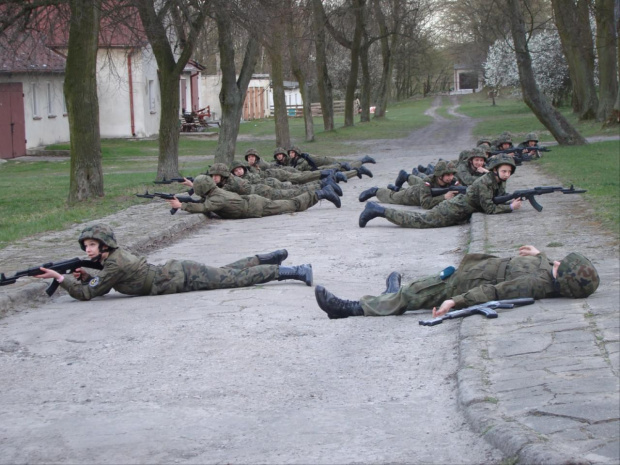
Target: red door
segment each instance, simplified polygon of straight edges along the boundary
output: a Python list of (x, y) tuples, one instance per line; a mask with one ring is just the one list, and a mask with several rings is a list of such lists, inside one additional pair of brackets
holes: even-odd
[(5, 159), (18, 157), (26, 155), (25, 123), (24, 114), (24, 104), (22, 83), (6, 83), (0, 85), (0, 157)]

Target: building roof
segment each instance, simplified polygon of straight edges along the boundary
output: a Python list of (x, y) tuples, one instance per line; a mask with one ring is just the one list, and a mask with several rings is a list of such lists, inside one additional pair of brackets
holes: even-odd
[(66, 59), (45, 45), (47, 37), (45, 35), (35, 31), (31, 31), (18, 37), (14, 36), (8, 38), (4, 36), (0, 37), (0, 73), (4, 74), (13, 73), (63, 73), (66, 65)]

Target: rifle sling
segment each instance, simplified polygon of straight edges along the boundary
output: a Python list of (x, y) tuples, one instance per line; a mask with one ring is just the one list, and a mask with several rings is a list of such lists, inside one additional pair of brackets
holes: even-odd
[(500, 283), (505, 281), (507, 267), (511, 259), (509, 258), (505, 258), (500, 261), (500, 262), (497, 273), (497, 283)]
[(151, 266), (149, 266), (148, 272), (142, 287), (141, 291), (141, 295), (149, 295), (151, 291), (155, 274), (155, 267)]

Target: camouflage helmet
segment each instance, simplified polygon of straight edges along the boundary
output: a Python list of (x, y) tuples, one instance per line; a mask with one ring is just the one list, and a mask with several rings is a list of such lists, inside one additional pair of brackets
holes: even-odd
[(478, 147), (484, 144), (488, 145), (489, 147), (492, 145), (492, 141), (490, 139), (486, 138), (481, 138), (476, 142), (476, 146)]
[(502, 165), (510, 165), (512, 169), (511, 170), (513, 175), (516, 170), (516, 165), (514, 160), (511, 156), (504, 154), (500, 154), (491, 158), (487, 165), (487, 169), (492, 170)]
[(291, 146), (288, 150), (289, 152), (292, 151), (296, 153), (298, 157), (299, 156), (300, 156), (302, 152), (300, 148), (297, 146)]
[(228, 167), (225, 163), (215, 163), (209, 168), (208, 175), (212, 176), (213, 175), (219, 175), (227, 179), (230, 175), (230, 171)]
[(497, 138), (496, 142), (496, 146), (500, 146), (501, 144), (506, 143), (513, 144), (512, 137), (509, 132), (504, 132)]
[(456, 168), (452, 162), (447, 162), (444, 160), (440, 160), (436, 165), (432, 176), (436, 179), (448, 174), (456, 174)]
[(286, 158), (287, 156), (288, 158), (288, 153), (285, 149), (281, 147), (277, 147), (274, 151), (273, 154), (274, 160), (277, 160), (276, 156), (279, 154), (284, 154)]
[(479, 147), (477, 147), (468, 152), (467, 161), (471, 161), (472, 159), (477, 157), (482, 158), (486, 160), (488, 158), (486, 150), (483, 149)]
[(578, 253), (571, 253), (561, 260), (557, 273), (556, 281), (559, 285), (561, 295), (566, 297), (579, 298), (584, 298), (595, 292), (599, 285), (600, 280), (597, 271), (589, 259)]
[(250, 155), (254, 155), (257, 159), (259, 162), (261, 159), (261, 158), (256, 149), (252, 148), (251, 148), (247, 150), (244, 156), (244, 158), (247, 162), (248, 160), (248, 156)]
[(215, 182), (211, 176), (205, 175), (199, 175), (194, 179), (193, 183), (193, 187), (195, 194), (202, 197), (206, 197), (208, 193), (212, 191), (216, 187), (217, 187)]
[(94, 224), (83, 229), (78, 239), (81, 248), (84, 252), (86, 248), (83, 242), (87, 239), (97, 240), (101, 243), (112, 249), (119, 248), (113, 231), (107, 224)]
[(234, 161), (231, 166), (230, 173), (234, 174), (233, 172), (236, 168), (240, 167), (243, 168), (244, 171), (243, 175), (247, 174), (248, 170), (248, 165), (246, 161)]
[(538, 137), (536, 133), (532, 132), (527, 134), (526, 133), (525, 139), (523, 142), (524, 145), (528, 144), (529, 141), (536, 141), (534, 142), (538, 143)]

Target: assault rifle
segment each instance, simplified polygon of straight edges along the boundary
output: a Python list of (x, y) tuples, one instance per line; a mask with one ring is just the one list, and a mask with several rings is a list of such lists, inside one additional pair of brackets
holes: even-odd
[(494, 310), (498, 308), (509, 309), (518, 306), (529, 305), (534, 303), (534, 298), (518, 298), (514, 299), (495, 301), (491, 301), (462, 309), (446, 313), (445, 315), (428, 320), (420, 320), (418, 324), (425, 326), (434, 326), (440, 324), (445, 320), (458, 318), (462, 318), (477, 314), (483, 315), (487, 318), (498, 318), (498, 313)]
[[(534, 146), (530, 147), (514, 147), (502, 150), (492, 151), (490, 153), (491, 155), (504, 154), (514, 153), (518, 155), (523, 155), (523, 151), (530, 152), (534, 151), (543, 152), (550, 152), (551, 150), (546, 147), (542, 146)], [(523, 156), (527, 156), (532, 157), (527, 154)], [(530, 160), (525, 160), (528, 161)]]
[[(6, 277), (4, 273), (0, 273), (0, 286), (14, 284), (20, 277), (35, 276), (40, 275), (44, 273), (39, 269), (42, 267), (55, 271), (61, 274), (68, 274), (73, 272), (79, 268), (88, 268), (102, 270), (103, 266), (101, 263), (90, 260), (85, 260), (77, 258), (73, 258), (73, 259), (56, 262), (45, 263), (42, 265), (25, 270), (16, 272), (13, 276)], [(45, 292), (51, 297), (55, 292), (59, 286), (59, 282), (54, 279), (49, 285)]]
[(445, 194), (449, 192), (456, 192), (459, 194), (465, 194), (467, 190), (467, 186), (457, 185), (453, 185), (455, 186), (450, 186), (443, 188), (431, 188), (431, 196), (434, 197), (440, 196)]
[(575, 189), (573, 185), (569, 188), (565, 188), (561, 186), (542, 186), (531, 189), (516, 190), (511, 194), (507, 194), (493, 198), (493, 202), (496, 204), (504, 204), (504, 203), (517, 198), (521, 198), (523, 200), (527, 199), (534, 208), (539, 212), (541, 212), (543, 208), (535, 199), (536, 194), (537, 195), (547, 194), (555, 192), (561, 192), (564, 194), (570, 194), (583, 193), (588, 191), (581, 189)]
[[(188, 192), (189, 195), (185, 196), (176, 194), (168, 193), (163, 193), (159, 192), (149, 193), (148, 190), (143, 194), (136, 194), (136, 197), (153, 199), (154, 198), (161, 198), (167, 200), (171, 200), (175, 198), (182, 203), (200, 203), (203, 201), (199, 199), (197, 200), (191, 197), (193, 191)], [(173, 215), (177, 212), (178, 208), (170, 208), (170, 214)]]

